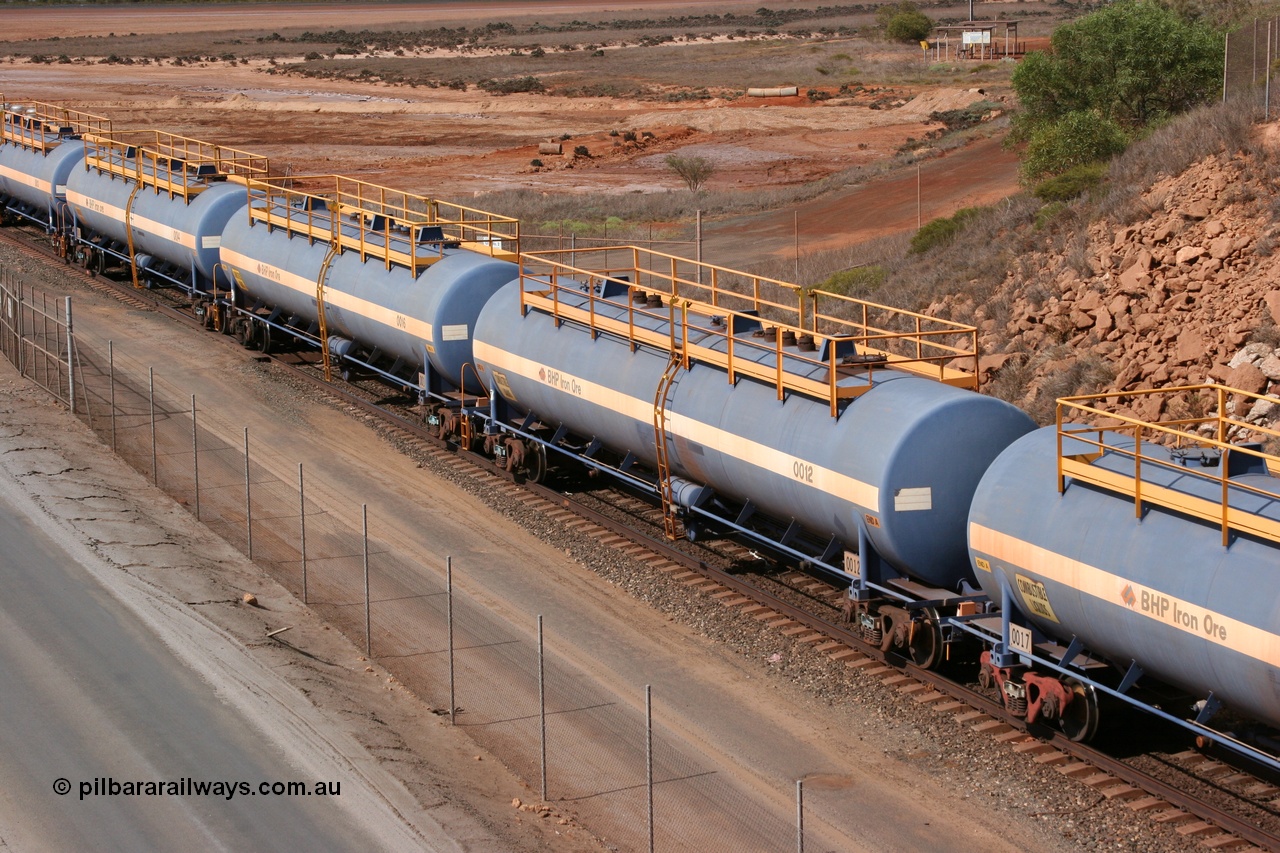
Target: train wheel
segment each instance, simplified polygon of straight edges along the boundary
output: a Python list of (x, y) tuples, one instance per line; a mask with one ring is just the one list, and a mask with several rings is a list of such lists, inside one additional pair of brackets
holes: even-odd
[(524, 460), (523, 472), (526, 481), (535, 484), (543, 483), (548, 478), (548, 466), (545, 448), (542, 444), (533, 443), (526, 454)]
[(237, 341), (245, 348), (252, 348), (254, 341), (254, 327), (252, 321), (247, 319), (242, 319), (236, 324), (234, 332)]
[(258, 337), (257, 343), (260, 350), (263, 354), (270, 354), (272, 347), (272, 331), (270, 326), (263, 326)]
[(927, 608), (922, 611), (925, 619), (913, 621), (908, 648), (912, 662), (924, 669), (933, 669), (942, 659), (944, 647), (939, 618), (935, 609)]
[(1097, 732), (1100, 717), (1096, 692), (1092, 686), (1084, 684), (1074, 679), (1067, 679), (1066, 685), (1073, 695), (1072, 700), (1061, 715), (1060, 726), (1064, 734), (1074, 742), (1089, 742)]
[(92, 248), (86, 249), (85, 263), (85, 267), (90, 276), (95, 277), (102, 272), (103, 267), (103, 263), (101, 252)]

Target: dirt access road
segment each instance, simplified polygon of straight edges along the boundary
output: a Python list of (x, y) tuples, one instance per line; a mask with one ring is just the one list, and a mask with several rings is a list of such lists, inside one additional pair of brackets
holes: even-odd
[[(896, 85), (859, 99), (747, 98), (670, 103), (648, 100), (457, 91), (269, 74), (267, 62), (248, 58), (237, 63), (135, 64), (30, 64), (22, 61), (0, 65), (0, 88), (10, 100), (39, 98), (111, 116), (117, 129), (155, 127), (268, 155), (278, 169), (287, 163), (296, 174), (344, 174), (420, 194), (465, 202), (477, 193), (512, 189), (618, 198), (623, 218), (627, 194), (686, 191), (664, 161), (668, 154), (704, 156), (716, 165), (709, 190), (754, 192), (799, 185), (848, 169), (882, 163), (910, 138), (920, 139), (939, 127), (928, 115), (994, 97), (965, 89)], [(921, 160), (919, 207), (915, 171), (837, 190), (817, 200), (762, 214), (708, 221), (704, 259), (732, 267), (793, 254), (798, 215), (801, 252), (853, 245), (903, 230), (968, 205), (988, 203), (1016, 191), (1016, 158), (990, 139)], [(213, 8), (84, 9), (40, 8), (6, 9), (4, 39), (80, 33), (187, 33), (197, 42), (208, 29), (209, 44), (222, 44), (230, 34), (272, 32), (305, 21), (309, 28), (389, 24), (416, 27), (511, 18), (529, 10), (524, 4), (407, 4), (349, 7), (262, 4)], [(566, 135), (566, 157), (542, 156), (543, 168), (531, 167), (540, 142)], [(667, 14), (679, 3), (628, 4), (628, 9)], [(620, 128), (653, 134), (624, 145), (614, 135)], [(589, 7), (585, 4), (538, 5), (538, 15)], [(570, 150), (583, 144), (591, 157), (573, 158)]]

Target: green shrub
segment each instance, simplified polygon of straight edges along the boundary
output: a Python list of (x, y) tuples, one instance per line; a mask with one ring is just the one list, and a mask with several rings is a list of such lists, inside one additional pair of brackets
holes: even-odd
[(981, 212), (981, 208), (962, 208), (950, 217), (935, 219), (922, 226), (910, 240), (909, 254), (922, 254), (934, 248), (950, 244), (967, 223)]
[(542, 168), (545, 164), (539, 159), (535, 158), (530, 161), (530, 166), (537, 168)]
[(1052, 201), (1040, 209), (1035, 215), (1034, 226), (1037, 231), (1043, 230), (1047, 227), (1068, 207), (1064, 201)]
[(1032, 191), (1032, 195), (1046, 202), (1065, 202), (1078, 197), (1100, 185), (1107, 172), (1107, 165), (1100, 163), (1090, 163), (1072, 167), (1065, 172), (1040, 183)]
[(917, 10), (911, 10), (898, 12), (889, 20), (885, 28), (885, 35), (890, 40), (907, 43), (916, 42), (927, 39), (933, 27), (932, 21), (925, 15)]
[(886, 282), (889, 270), (879, 265), (869, 265), (836, 272), (823, 281), (814, 286), (815, 290), (841, 295), (859, 297), (871, 294)]
[(1031, 134), (1023, 159), (1022, 168), (1024, 179), (1030, 181), (1050, 175), (1064, 173), (1076, 167), (1099, 163), (1123, 152), (1128, 144), (1127, 136), (1117, 123), (1093, 110), (1081, 110), (1067, 113), (1055, 122), (1040, 125)]
[(528, 75), (521, 77), (502, 80), (487, 79), (479, 81), (478, 87), (485, 91), (497, 94), (528, 93), (536, 93), (545, 91), (545, 85), (536, 77)]

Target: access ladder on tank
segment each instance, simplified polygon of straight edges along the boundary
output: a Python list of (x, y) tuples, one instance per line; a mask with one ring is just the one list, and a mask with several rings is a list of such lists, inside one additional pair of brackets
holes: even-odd
[[(1204, 384), (1156, 390), (1078, 396), (1059, 399), (1057, 408), (1058, 492), (1066, 490), (1068, 479), (1090, 484), (1133, 499), (1136, 517), (1141, 518), (1145, 504), (1158, 505), (1205, 521), (1221, 528), (1223, 546), (1229, 545), (1232, 530), (1280, 543), (1280, 481), (1272, 480), (1275, 485), (1257, 485), (1265, 479), (1245, 483), (1230, 476), (1242, 468), (1259, 473), (1280, 473), (1280, 457), (1257, 447), (1228, 441), (1244, 433), (1275, 442), (1280, 432), (1227, 414), (1228, 402), (1234, 401), (1234, 412), (1249, 411), (1260, 402), (1270, 406), (1280, 406), (1280, 400), (1216, 384)], [(1191, 411), (1213, 411), (1207, 415), (1149, 421), (1127, 413), (1142, 400), (1155, 398)], [(1152, 481), (1152, 472), (1186, 475), (1210, 488), (1176, 489)], [(1184, 464), (1150, 453), (1152, 445), (1160, 445), (1194, 462), (1199, 452), (1210, 465)], [(1096, 464), (1107, 454), (1132, 461), (1132, 474)], [(1270, 510), (1267, 514), (1246, 507)]]
[(109, 134), (111, 130), (111, 120), (100, 116), (43, 102), (8, 103), (0, 94), (0, 102), (4, 103), (2, 117), (0, 121), (0, 136), (7, 143), (44, 153), (56, 147), (66, 140), (93, 134)]
[[(558, 323), (568, 321), (627, 340), (634, 347), (643, 345), (666, 353), (687, 368), (694, 362), (719, 366), (731, 385), (746, 376), (775, 387), (780, 400), (791, 392), (829, 403), (831, 416), (838, 416), (842, 403), (869, 391), (876, 373), (886, 369), (905, 371), (955, 386), (976, 389), (978, 384), (976, 328), (965, 325), (633, 246), (616, 246), (528, 253), (522, 255), (521, 308), (549, 313)], [(623, 312), (621, 302), (604, 294), (617, 289), (631, 292)], [(758, 338), (737, 331), (749, 327), (760, 333)], [(635, 300), (648, 297), (642, 308)]]

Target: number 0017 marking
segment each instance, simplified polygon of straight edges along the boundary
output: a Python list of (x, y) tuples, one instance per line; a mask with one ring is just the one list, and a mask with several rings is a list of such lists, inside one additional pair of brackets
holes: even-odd
[(1009, 637), (1011, 650), (1029, 655), (1032, 653), (1032, 646), (1033, 638), (1031, 630), (1025, 627), (1014, 624), (1010, 624)]

